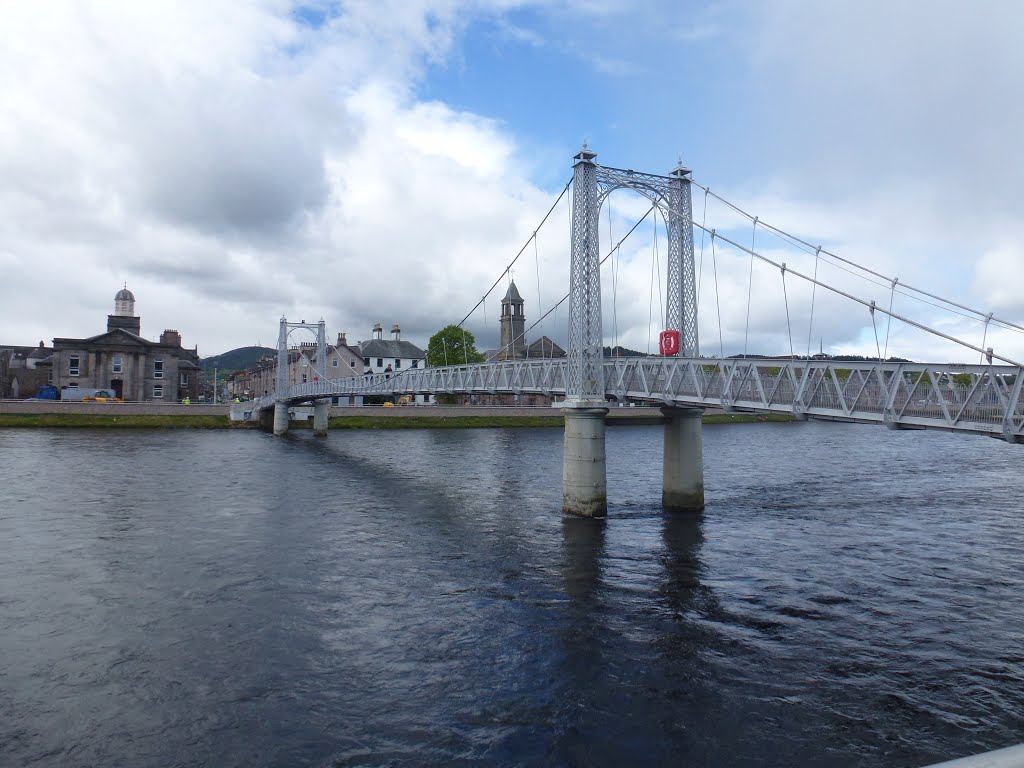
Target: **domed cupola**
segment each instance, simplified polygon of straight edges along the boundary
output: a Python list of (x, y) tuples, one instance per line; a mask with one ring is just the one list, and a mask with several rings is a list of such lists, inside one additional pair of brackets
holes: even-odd
[(125, 286), (115, 294), (115, 305), (114, 316), (134, 317), (135, 313), (134, 306), (135, 302), (135, 298), (131, 291)]

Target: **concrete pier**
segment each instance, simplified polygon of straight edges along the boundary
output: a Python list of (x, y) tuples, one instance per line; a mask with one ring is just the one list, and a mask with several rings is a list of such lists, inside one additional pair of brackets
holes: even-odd
[(287, 402), (279, 401), (274, 404), (273, 431), (273, 435), (282, 435), (287, 433), (289, 425), (289, 408)]
[(313, 431), (315, 436), (326, 436), (328, 432), (328, 419), (330, 407), (330, 400), (324, 399), (315, 401), (314, 405), (313, 426)]
[(599, 407), (563, 408), (564, 418), (563, 491), (563, 511), (570, 514), (587, 517), (605, 517), (607, 513), (606, 452), (605, 447), (605, 419), (608, 409)]
[(666, 418), (664, 430), (663, 481), (662, 503), (665, 511), (700, 511), (705, 507), (704, 494), (701, 426), (702, 408), (689, 408), (663, 407), (662, 412)]

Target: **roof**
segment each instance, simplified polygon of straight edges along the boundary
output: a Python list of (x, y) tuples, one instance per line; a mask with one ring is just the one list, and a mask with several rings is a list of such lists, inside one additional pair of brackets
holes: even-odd
[(119, 290), (115, 296), (115, 301), (121, 301), (125, 300), (134, 302), (135, 298), (131, 291), (125, 287)]
[(509, 303), (525, 303), (518, 291), (514, 282), (512, 280), (505, 296), (502, 300), (502, 304)]
[(194, 351), (183, 347), (177, 344), (164, 343), (149, 340), (123, 328), (114, 328), (103, 333), (83, 339), (77, 338), (54, 338), (54, 347), (74, 348), (84, 346), (101, 346), (105, 344), (131, 344), (151, 348), (180, 350), (180, 357), (190, 357), (194, 356)]
[(422, 349), (409, 341), (398, 340), (372, 339), (374, 340), (360, 342), (362, 357), (392, 358), (403, 359), (423, 359), (425, 355)]
[(547, 336), (543, 336), (528, 346), (526, 356), (532, 358), (559, 358), (566, 357), (566, 351)]

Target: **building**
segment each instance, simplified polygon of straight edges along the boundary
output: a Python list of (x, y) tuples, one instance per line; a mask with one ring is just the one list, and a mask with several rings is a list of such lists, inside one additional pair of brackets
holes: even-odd
[(501, 302), (502, 308), (500, 319), (500, 348), (496, 350), (487, 350), (484, 354), (486, 361), (499, 361), (521, 359), (543, 359), (562, 358), (566, 356), (566, 351), (548, 337), (544, 335), (532, 343), (526, 343), (524, 302), (513, 280)]
[(115, 295), (114, 313), (108, 316), (106, 333), (86, 338), (55, 338), (50, 362), (52, 373), (49, 381), (59, 389), (89, 388), (108, 389), (124, 400), (177, 402), (187, 397), (196, 399), (199, 389), (199, 356), (196, 348), (187, 349), (182, 346), (180, 333), (172, 329), (165, 330), (156, 342), (141, 337), (141, 318), (135, 314), (135, 296), (125, 287)]
[(52, 375), (49, 359), (53, 349), (46, 348), (44, 341), (40, 341), (38, 347), (22, 347), (18, 346), (0, 347), (0, 399), (9, 399), (30, 398), (38, 394), (40, 388), (49, 383)]
[[(362, 341), (359, 346), (362, 356), (365, 374), (382, 373), (399, 373), (404, 370), (415, 369), (426, 367), (425, 352), (413, 343), (401, 339), (399, 324), (393, 324), (391, 331), (392, 339), (382, 339), (382, 325), (376, 322), (372, 330), (373, 338), (367, 341)], [(414, 402), (421, 405), (435, 402), (433, 396), (415, 395)]]
[(382, 338), (382, 326), (378, 323), (373, 327), (371, 340), (359, 342), (364, 366), (364, 373), (398, 372), (404, 369), (425, 367), (425, 352), (413, 343), (401, 339), (399, 325), (393, 324), (391, 331), (391, 339), (386, 340)]
[[(513, 280), (501, 302), (502, 310), (499, 320), (500, 324), (500, 348), (496, 350), (487, 350), (483, 353), (486, 361), (493, 362), (512, 360), (537, 360), (567, 357), (565, 350), (547, 336), (542, 336), (529, 344), (526, 337), (526, 319), (524, 309), (525, 303)], [(520, 395), (503, 394), (466, 396), (462, 398), (463, 403), (481, 405), (499, 405), (544, 406), (552, 404), (552, 397), (541, 394), (525, 393)]]
[(518, 359), (524, 357), (526, 348), (524, 302), (515, 285), (513, 280), (501, 302), (500, 329), (500, 347), (494, 359), (499, 360)]
[[(340, 332), (334, 345), (328, 345), (326, 353), (326, 365), (321, 369), (317, 362), (317, 344), (310, 342), (288, 349), (288, 361), (287, 384), (291, 385), (312, 382), (322, 372), (327, 379), (332, 379), (361, 376), (363, 371), (363, 359), (359, 348), (348, 345), (346, 333)], [(276, 391), (277, 355), (268, 355), (247, 369), (233, 373), (228, 382), (228, 389), (231, 397), (259, 397)]]

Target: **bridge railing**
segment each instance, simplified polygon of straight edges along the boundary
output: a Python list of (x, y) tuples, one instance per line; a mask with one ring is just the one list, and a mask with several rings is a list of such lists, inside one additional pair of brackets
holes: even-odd
[[(852, 421), (874, 421), (897, 427), (935, 428), (999, 434), (1011, 440), (1024, 440), (1024, 369), (1010, 366), (752, 358), (734, 359), (646, 357), (605, 360), (606, 393), (609, 397), (681, 405), (784, 413)], [(501, 361), (481, 364), (417, 369), (305, 383), (257, 401), (256, 409), (270, 407), (280, 399), (291, 403), (338, 396), (449, 393), (539, 393), (555, 396), (565, 393), (566, 365), (565, 359)]]

